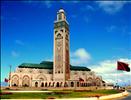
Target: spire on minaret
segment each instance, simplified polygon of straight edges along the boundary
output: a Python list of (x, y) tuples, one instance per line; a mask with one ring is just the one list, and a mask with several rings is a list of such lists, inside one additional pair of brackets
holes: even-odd
[(66, 20), (65, 12), (61, 7), (57, 13), (57, 21)]

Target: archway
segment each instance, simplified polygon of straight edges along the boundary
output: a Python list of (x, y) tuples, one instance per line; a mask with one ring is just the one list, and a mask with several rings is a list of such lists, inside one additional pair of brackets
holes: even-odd
[(45, 84), (45, 87), (47, 87), (47, 81)]
[(68, 85), (66, 81), (64, 84), (64, 87), (68, 87)]
[(93, 84), (93, 80), (90, 76), (86, 81), (87, 81), (88, 86), (92, 86)]
[(42, 87), (44, 87), (44, 83), (42, 81), (41, 86)]
[(13, 75), (11, 81), (12, 79), (11, 84), (11, 85), (17, 87), (19, 84), (19, 76), (17, 75)]
[(95, 80), (96, 84), (96, 86), (100, 86), (101, 85), (100, 81), (102, 81), (98, 78), (96, 78), (96, 82)]
[(77, 82), (77, 87), (79, 87), (79, 82)]
[(51, 82), (50, 81), (48, 86), (50, 87), (51, 86)]
[(30, 79), (28, 75), (25, 75), (23, 78), (22, 82), (22, 86), (27, 87), (31, 86), (30, 85)]
[(56, 87), (59, 87), (59, 82), (57, 82)]
[(38, 87), (38, 82), (35, 82), (35, 87)]
[(74, 82), (71, 82), (71, 87), (74, 87)]

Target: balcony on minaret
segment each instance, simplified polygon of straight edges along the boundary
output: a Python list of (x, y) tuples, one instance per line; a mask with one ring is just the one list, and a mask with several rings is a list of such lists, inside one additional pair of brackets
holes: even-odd
[(61, 21), (66, 20), (66, 18), (65, 13), (63, 9), (60, 9), (57, 13), (57, 21)]

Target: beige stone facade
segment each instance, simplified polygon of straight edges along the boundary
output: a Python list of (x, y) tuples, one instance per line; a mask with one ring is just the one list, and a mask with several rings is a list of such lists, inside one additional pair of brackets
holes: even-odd
[[(82, 86), (101, 86), (102, 84), (102, 78), (100, 76), (96, 76), (94, 72), (90, 71), (71, 71), (70, 78), (69, 80), (65, 81), (53, 81), (53, 77), (52, 70), (46, 69), (37, 69), (33, 68), (35, 69), (29, 68), (17, 68), (16, 71), (11, 73), (11, 77), (10, 86), (27, 87), (25, 86), (30, 87), (63, 87), (65, 86), (66, 88), (66, 83), (68, 87), (69, 86), (74, 86), (75, 82), (79, 82), (77, 84), (78, 88), (80, 86), (84, 87)], [(81, 82), (79, 78), (83, 79)], [(71, 84), (72, 82), (72, 85)]]
[(74, 66), (70, 65), (70, 59), (69, 55), (70, 51), (69, 35), (69, 25), (66, 19), (65, 13), (63, 9), (60, 9), (57, 13), (57, 19), (54, 23), (54, 58), (53, 62), (45, 61), (44, 61), (39, 64), (24, 63), (20, 65), (16, 68), (15, 72), (11, 72), (10, 76), (10, 80), (9, 83), (10, 87), (14, 86), (19, 87), (73, 87), (75, 86), (80, 87), (97, 86), (101, 86), (102, 84), (102, 77), (97, 75), (89, 69), (85, 67), (78, 66)]

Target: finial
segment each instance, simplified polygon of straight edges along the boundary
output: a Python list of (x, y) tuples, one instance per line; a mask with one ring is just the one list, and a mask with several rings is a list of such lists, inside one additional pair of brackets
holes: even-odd
[(61, 12), (64, 12), (63, 8), (60, 8), (59, 10), (59, 14)]

